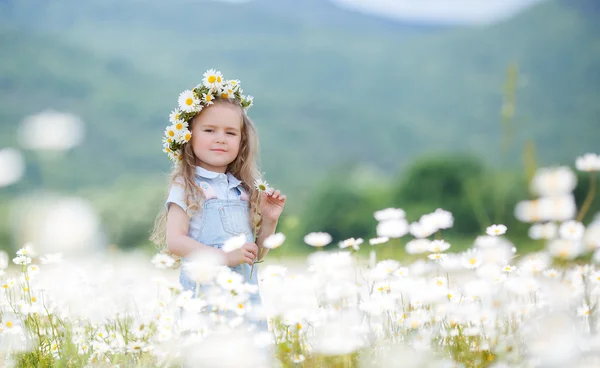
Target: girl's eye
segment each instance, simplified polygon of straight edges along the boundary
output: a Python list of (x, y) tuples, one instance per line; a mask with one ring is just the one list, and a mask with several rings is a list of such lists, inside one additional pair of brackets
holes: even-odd
[(229, 132), (226, 134), (234, 136), (237, 134), (233, 132)]
[(212, 132), (212, 129), (204, 129), (204, 132)]

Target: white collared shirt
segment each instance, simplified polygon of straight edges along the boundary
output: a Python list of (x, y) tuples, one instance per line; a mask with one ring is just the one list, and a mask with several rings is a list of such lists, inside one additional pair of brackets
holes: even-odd
[[(239, 193), (236, 188), (242, 184), (242, 182), (230, 173), (223, 174), (210, 171), (196, 165), (195, 171), (195, 175), (209, 184), (216, 193), (218, 199), (226, 200), (231, 199), (239, 199)], [(241, 187), (240, 190), (244, 190)]]
[[(196, 184), (200, 180), (208, 183), (215, 192), (218, 199), (224, 200), (240, 198), (240, 192), (245, 191), (242, 187), (242, 182), (230, 173), (225, 174), (213, 172), (197, 166), (195, 168)], [(165, 204), (168, 211), (170, 203), (174, 203), (180, 206), (185, 211), (187, 211), (184, 186), (176, 180), (176, 182), (171, 186), (167, 200)], [(237, 190), (238, 186), (240, 191)]]

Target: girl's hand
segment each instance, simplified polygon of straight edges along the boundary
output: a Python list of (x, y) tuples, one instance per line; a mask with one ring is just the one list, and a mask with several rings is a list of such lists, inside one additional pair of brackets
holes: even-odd
[(260, 210), (263, 217), (263, 221), (267, 221), (276, 222), (279, 218), (283, 210), (285, 203), (286, 199), (285, 195), (281, 194), (279, 190), (276, 190), (269, 194), (265, 192), (262, 193), (262, 199), (260, 205)]
[(245, 243), (242, 247), (238, 249), (225, 254), (226, 262), (229, 267), (234, 267), (240, 264), (245, 263), (251, 265), (255, 262), (258, 254), (258, 246), (254, 243)]

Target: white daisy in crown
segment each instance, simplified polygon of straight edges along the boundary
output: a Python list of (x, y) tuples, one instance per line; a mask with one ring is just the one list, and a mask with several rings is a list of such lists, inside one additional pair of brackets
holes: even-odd
[(186, 90), (180, 94), (178, 101), (180, 109), (185, 112), (191, 112), (195, 111), (198, 107), (199, 101), (192, 91), (190, 90)]
[(169, 117), (169, 121), (173, 124), (174, 124), (177, 122), (183, 122), (183, 120), (181, 118), (181, 113), (179, 110), (176, 110), (172, 111)]
[(214, 99), (215, 99), (214, 95), (212, 93), (208, 92), (209, 93), (203, 93), (202, 100), (203, 103), (207, 106), (208, 106), (214, 103)]
[(222, 73), (213, 69), (210, 69), (203, 74), (203, 85), (208, 88), (212, 90), (219, 90), (223, 82), (223, 78)]
[(204, 73), (202, 83), (198, 85), (191, 90), (185, 90), (179, 96), (178, 103), (178, 107), (170, 113), (169, 120), (171, 124), (166, 128), (162, 143), (163, 143), (163, 151), (168, 154), (169, 158), (176, 163), (182, 159), (182, 151), (183, 145), (191, 139), (191, 132), (189, 129), (189, 124), (196, 115), (201, 112), (203, 108), (212, 104), (218, 99), (223, 99), (236, 100), (245, 111), (253, 105), (253, 97), (243, 95), (240, 81), (236, 79), (232, 80), (226, 80), (220, 72), (214, 69), (210, 69)]

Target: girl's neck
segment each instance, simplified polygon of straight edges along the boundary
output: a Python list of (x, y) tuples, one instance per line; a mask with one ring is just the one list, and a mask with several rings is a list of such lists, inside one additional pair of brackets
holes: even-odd
[(203, 162), (198, 162), (197, 160), (196, 165), (196, 166), (200, 167), (205, 170), (217, 173), (226, 173), (227, 171), (227, 167), (218, 167), (209, 165)]

